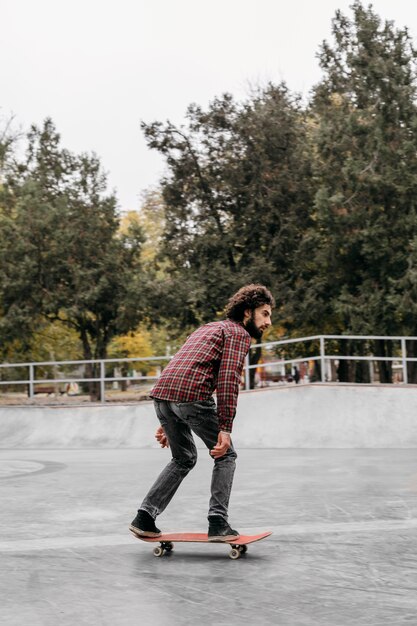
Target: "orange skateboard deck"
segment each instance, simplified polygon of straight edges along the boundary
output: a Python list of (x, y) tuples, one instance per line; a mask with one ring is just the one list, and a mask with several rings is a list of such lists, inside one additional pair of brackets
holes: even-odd
[(138, 535), (131, 530), (132, 534), (137, 538), (148, 543), (159, 543), (160, 545), (154, 548), (153, 553), (155, 557), (161, 557), (166, 553), (170, 553), (174, 548), (174, 543), (181, 542), (202, 543), (206, 543), (218, 545), (219, 543), (231, 546), (231, 550), (229, 553), (229, 557), (234, 560), (239, 558), (247, 552), (247, 545), (251, 543), (259, 541), (271, 535), (273, 531), (269, 531), (253, 535), (241, 535), (236, 539), (224, 542), (215, 542), (209, 541), (207, 533), (166, 533), (156, 537), (145, 537)]

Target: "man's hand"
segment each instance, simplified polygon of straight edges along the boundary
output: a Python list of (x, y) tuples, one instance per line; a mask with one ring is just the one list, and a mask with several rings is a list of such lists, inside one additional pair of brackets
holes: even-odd
[(160, 426), (157, 430), (155, 434), (155, 438), (156, 438), (162, 448), (169, 448), (169, 442), (164, 430), (162, 426)]
[(231, 438), (229, 433), (219, 432), (217, 443), (214, 447), (210, 452), (211, 456), (216, 459), (220, 458), (226, 454), (231, 445)]

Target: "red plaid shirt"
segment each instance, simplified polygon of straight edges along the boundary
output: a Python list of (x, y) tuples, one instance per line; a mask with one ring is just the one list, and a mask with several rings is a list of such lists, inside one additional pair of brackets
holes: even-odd
[(157, 399), (178, 402), (191, 402), (208, 399), (217, 390), (217, 409), (220, 431), (232, 432), (232, 426), (235, 415), (241, 377), (245, 357), (249, 350), (251, 339), (249, 333), (238, 323), (228, 320), (206, 324), (192, 333), (179, 351), (164, 370), (157, 383), (152, 390), (150, 395)]

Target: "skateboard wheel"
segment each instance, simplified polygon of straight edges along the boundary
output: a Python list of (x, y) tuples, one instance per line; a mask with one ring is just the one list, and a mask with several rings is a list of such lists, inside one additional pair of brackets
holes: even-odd
[(229, 557), (234, 560), (238, 559), (241, 555), (240, 550), (236, 548), (232, 548), (232, 549), (229, 554)]
[(164, 551), (162, 547), (155, 547), (153, 551), (153, 553), (155, 557), (159, 557), (163, 556)]
[(173, 550), (174, 548), (174, 544), (171, 542), (164, 542), (162, 545), (163, 549), (164, 549), (169, 552)]

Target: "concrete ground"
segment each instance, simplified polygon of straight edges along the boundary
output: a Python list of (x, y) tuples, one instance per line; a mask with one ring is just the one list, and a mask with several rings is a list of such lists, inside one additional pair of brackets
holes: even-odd
[[(127, 528), (143, 495), (169, 456), (168, 450), (13, 450), (0, 450), (1, 511), (0, 516), (0, 624), (7, 626), (62, 626), (205, 625), (356, 626), (417, 625), (417, 455), (415, 450), (297, 450), (281, 449), (241, 450), (230, 510), (230, 522), (241, 531), (272, 530), (273, 536), (249, 547), (248, 554), (235, 562), (228, 558), (228, 546), (178, 543), (171, 555), (155, 559), (151, 546), (132, 537)], [(198, 464), (157, 524), (164, 530), (206, 530), (206, 508), (210, 479), (211, 461), (202, 449)]]

